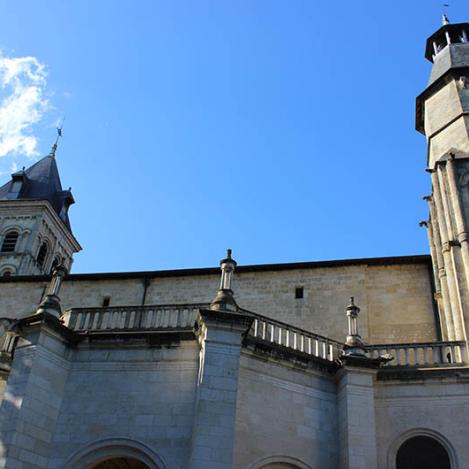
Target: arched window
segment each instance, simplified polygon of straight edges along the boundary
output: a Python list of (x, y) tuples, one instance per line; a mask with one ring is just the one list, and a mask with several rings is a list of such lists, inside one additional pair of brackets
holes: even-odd
[(41, 267), (43, 266), (47, 256), (48, 252), (48, 244), (45, 242), (43, 242), (40, 248), (36, 259), (39, 266)]
[(9, 270), (5, 270), (2, 275), (2, 277), (9, 278), (7, 277), (11, 277), (12, 272)]
[(427, 436), (414, 436), (405, 441), (399, 448), (396, 457), (396, 469), (451, 469), (450, 457), (444, 446), (434, 438)]
[(14, 230), (7, 232), (4, 238), (1, 249), (1, 252), (14, 252), (15, 250), (18, 238), (18, 232)]

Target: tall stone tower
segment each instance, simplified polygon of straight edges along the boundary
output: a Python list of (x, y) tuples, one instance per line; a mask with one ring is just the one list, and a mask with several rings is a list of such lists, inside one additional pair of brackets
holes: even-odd
[(440, 313), (443, 340), (467, 340), (469, 336), (469, 78), (469, 23), (451, 24), (444, 15), (442, 27), (427, 39), (425, 57), (433, 64), (429, 82), (425, 91), (417, 98), (416, 129), (426, 136), (428, 144), (427, 163), (432, 182), (432, 194), (427, 199), (430, 206), (430, 220), (427, 226), (435, 275), (436, 295)]
[(73, 254), (82, 249), (73, 234), (68, 216), (68, 209), (74, 202), (71, 191), (62, 189), (55, 156), (57, 144), (52, 147), (51, 153), (30, 167), (12, 174), (11, 180), (0, 188), (0, 277), (15, 275), (34, 275), (49, 274), (54, 265), (61, 263), (70, 270)]

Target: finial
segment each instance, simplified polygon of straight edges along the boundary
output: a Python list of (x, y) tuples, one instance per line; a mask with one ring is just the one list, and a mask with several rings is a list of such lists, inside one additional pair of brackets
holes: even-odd
[(64, 119), (63, 117), (62, 122), (56, 129), (57, 131), (57, 135), (55, 143), (52, 146), (51, 151), (49, 155), (55, 158), (56, 153), (58, 146), (58, 142), (62, 135), (63, 126), (65, 118)]
[(449, 4), (448, 3), (444, 3), (443, 6), (442, 24), (444, 26), (449, 24), (450, 22), (447, 15), (447, 9), (449, 8)]
[(354, 297), (350, 297), (350, 302), (346, 309), (346, 314), (348, 322), (348, 332), (344, 348), (344, 356), (365, 356), (366, 352), (358, 329), (358, 315), (361, 309), (355, 305), (354, 301)]
[(61, 308), (59, 294), (63, 279), (67, 275), (67, 270), (63, 264), (59, 264), (53, 268), (52, 277), (50, 282), (48, 286), (47, 292), (43, 300), (40, 304), (35, 314), (48, 314), (54, 316), (58, 319), (61, 315)]
[(220, 261), (221, 275), (220, 285), (216, 296), (211, 305), (211, 309), (218, 310), (226, 310), (237, 311), (238, 307), (234, 299), (232, 290), (231, 288), (233, 272), (235, 271), (237, 264), (232, 258), (232, 250), (228, 248), (226, 257)]

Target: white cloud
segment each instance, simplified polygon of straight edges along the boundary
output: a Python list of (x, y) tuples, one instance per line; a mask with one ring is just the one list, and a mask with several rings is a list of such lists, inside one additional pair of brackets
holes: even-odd
[(21, 153), (29, 157), (37, 156), (37, 138), (32, 134), (33, 127), (42, 117), (48, 108), (48, 100), (45, 95), (46, 81), (46, 75), (45, 66), (34, 57), (6, 57), (0, 53), (0, 157), (10, 154), (17, 154)]

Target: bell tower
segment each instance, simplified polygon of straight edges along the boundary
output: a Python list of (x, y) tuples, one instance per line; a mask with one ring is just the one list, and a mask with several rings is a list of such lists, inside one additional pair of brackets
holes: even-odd
[(469, 336), (469, 23), (450, 24), (448, 18), (444, 14), (442, 26), (427, 39), (425, 56), (432, 64), (430, 79), (426, 89), (417, 97), (416, 116), (416, 129), (427, 137), (427, 171), (431, 175), (432, 195), (424, 198), (430, 203), (430, 218), (427, 225), (436, 285), (436, 297), (440, 314), (443, 340), (467, 340)]
[(73, 254), (82, 250), (72, 231), (68, 215), (69, 207), (75, 202), (70, 189), (63, 191), (57, 166), (56, 157), (57, 143), (55, 143), (50, 153), (27, 169), (23, 169), (11, 175), (11, 180), (0, 188), (0, 278), (15, 275), (48, 275), (55, 265), (61, 264), (70, 271)]

